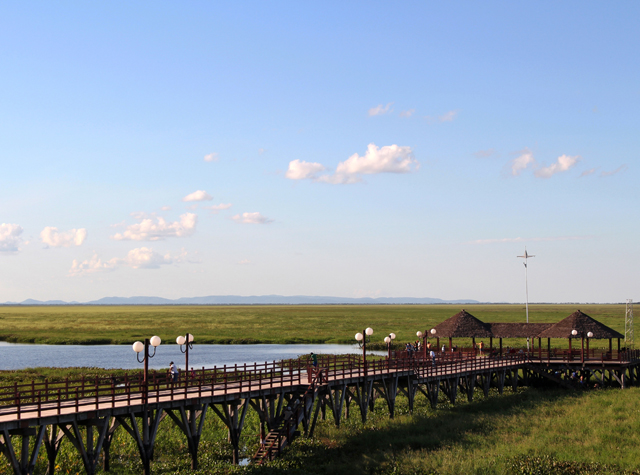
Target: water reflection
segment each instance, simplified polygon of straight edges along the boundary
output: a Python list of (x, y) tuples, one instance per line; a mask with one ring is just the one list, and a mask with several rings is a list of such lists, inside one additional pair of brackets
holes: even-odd
[[(12, 344), (0, 341), (0, 370), (10, 370), (44, 366), (59, 367), (89, 367), (135, 369), (141, 369), (142, 365), (137, 362), (135, 354), (130, 345), (97, 345), (93, 346), (71, 345)], [(194, 348), (189, 353), (189, 365), (195, 368), (218, 366), (270, 361), (292, 358), (312, 352), (319, 354), (360, 354), (361, 350), (356, 345), (314, 344), (281, 345), (269, 344), (243, 345), (220, 345), (194, 344)], [(167, 368), (172, 360), (184, 370), (184, 356), (177, 345), (162, 345), (157, 348), (156, 356), (149, 360), (149, 367), (153, 369)], [(385, 354), (385, 352), (371, 352), (375, 354)]]

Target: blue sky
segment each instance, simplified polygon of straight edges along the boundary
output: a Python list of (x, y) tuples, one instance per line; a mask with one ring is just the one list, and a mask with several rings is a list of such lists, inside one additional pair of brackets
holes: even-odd
[(486, 301), (523, 302), (525, 270), (519, 258), (525, 248), (536, 257), (528, 264), (531, 302), (618, 302), (635, 297), (639, 274), (638, 173), (640, 82), (637, 2), (397, 2), (226, 2), (3, 2), (0, 15), (0, 301), (20, 301), (27, 298), (87, 301), (107, 296), (155, 295), (170, 298), (206, 295), (258, 294), (464, 298)]

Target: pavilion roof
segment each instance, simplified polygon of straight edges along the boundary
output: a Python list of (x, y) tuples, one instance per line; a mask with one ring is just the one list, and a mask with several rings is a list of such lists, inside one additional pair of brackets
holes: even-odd
[(618, 332), (595, 320), (591, 317), (578, 310), (566, 318), (544, 330), (537, 336), (541, 338), (575, 338), (571, 333), (574, 329), (579, 332), (577, 337), (585, 336), (589, 332), (593, 333), (593, 338), (598, 339), (623, 338), (625, 337)]
[(537, 337), (542, 332), (554, 325), (551, 323), (513, 323), (486, 323), (494, 338), (522, 338)]
[(436, 332), (433, 336), (442, 338), (453, 337), (491, 337), (492, 335), (487, 325), (466, 311), (463, 310), (441, 323), (435, 326)]

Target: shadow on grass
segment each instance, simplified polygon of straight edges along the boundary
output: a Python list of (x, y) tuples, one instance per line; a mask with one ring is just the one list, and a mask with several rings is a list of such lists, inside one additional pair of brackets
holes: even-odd
[[(392, 422), (387, 421), (386, 406), (376, 404), (376, 413), (363, 428), (358, 413), (352, 413), (350, 421), (344, 421), (342, 429), (337, 430), (324, 427), (329, 436), (315, 439), (299, 439), (283, 457), (266, 466), (248, 468), (249, 473), (262, 474), (282, 473), (299, 474), (351, 474), (406, 473), (438, 473), (430, 469), (421, 470), (398, 466), (399, 458), (426, 457), (441, 449), (455, 448), (453, 455), (476, 448), (481, 449), (481, 440), (499, 430), (496, 419), (500, 417), (517, 415), (560, 402), (570, 404), (570, 400), (583, 397), (584, 392), (560, 390), (543, 390), (527, 388), (514, 393), (484, 398), (476, 393), (472, 403), (462, 402), (461, 396), (454, 407), (441, 398), (436, 412), (428, 409), (422, 400), (413, 417), (400, 417)], [(553, 473), (612, 473), (606, 472), (562, 471)], [(534, 470), (514, 473), (545, 473)], [(528, 449), (525, 444), (521, 449), (526, 454)], [(329, 414), (326, 424), (331, 423)], [(470, 451), (468, 457), (475, 456)], [(337, 431), (346, 431), (343, 435)]]

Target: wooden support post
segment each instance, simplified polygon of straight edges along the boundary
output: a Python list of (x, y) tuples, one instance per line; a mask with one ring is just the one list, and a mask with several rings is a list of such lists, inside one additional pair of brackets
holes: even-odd
[(548, 361), (550, 364), (551, 353), (550, 338), (546, 339), (548, 340)]
[(499, 339), (499, 346), (500, 350), (499, 353), (502, 358), (503, 354), (503, 341), (501, 336)]
[[(188, 449), (192, 460), (191, 465), (191, 470), (198, 470), (198, 450), (204, 422), (209, 405), (205, 404), (201, 406), (192, 406), (187, 409), (182, 405), (179, 409), (179, 417), (171, 410), (166, 408), (166, 412), (169, 416), (183, 433), (187, 439)], [(198, 422), (198, 417), (200, 418)]]
[(47, 475), (54, 475), (56, 464), (55, 462), (59, 451), (61, 442), (64, 437), (64, 432), (54, 423), (47, 432), (44, 440), (48, 461), (48, 468)]
[[(70, 424), (61, 426), (62, 430), (78, 451), (81, 457), (85, 470), (88, 475), (93, 475), (97, 466), (99, 457), (110, 423), (110, 417), (106, 417), (102, 419), (90, 419), (81, 423), (86, 429), (86, 442), (83, 442), (83, 438), (80, 429), (80, 424), (75, 420)], [(94, 439), (93, 428), (98, 426), (98, 439), (94, 447)]]
[(233, 463), (237, 465), (239, 462), (239, 442), (244, 423), (249, 401), (247, 398), (242, 404), (239, 400), (222, 404), (222, 410), (219, 410), (215, 405), (211, 405), (211, 407), (214, 411), (227, 426), (229, 439), (233, 448)]
[[(158, 426), (163, 417), (163, 410), (159, 409), (154, 412), (145, 408), (141, 413), (131, 413), (126, 416), (116, 416), (120, 424), (134, 439), (137, 445), (143, 466), (144, 475), (151, 475), (150, 464), (152, 457), (156, 439)], [(142, 433), (140, 432), (136, 418), (141, 416), (142, 422)]]
[(539, 360), (542, 360), (542, 356), (541, 343), (541, 339), (540, 337), (538, 338)]
[[(37, 430), (34, 428), (16, 429), (12, 430), (3, 429), (0, 433), (0, 452), (4, 453), (8, 460), (10, 465), (13, 470), (15, 475), (32, 475), (35, 469), (35, 465), (41, 444), (45, 434), (45, 426), (40, 426)], [(15, 436), (21, 436), (22, 441), (20, 460), (16, 455), (12, 439)], [(34, 449), (31, 453), (29, 452), (30, 444), (30, 437), (35, 437)]]

